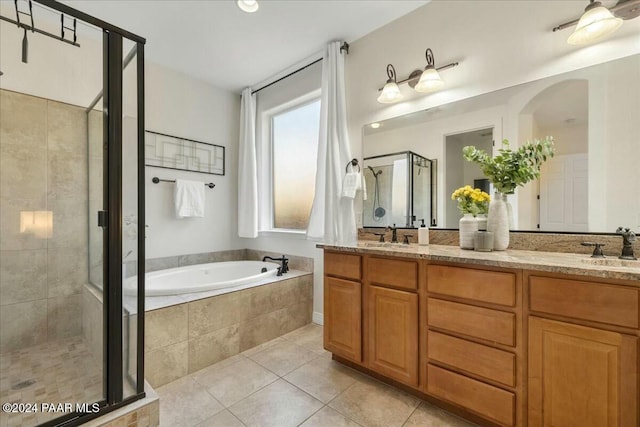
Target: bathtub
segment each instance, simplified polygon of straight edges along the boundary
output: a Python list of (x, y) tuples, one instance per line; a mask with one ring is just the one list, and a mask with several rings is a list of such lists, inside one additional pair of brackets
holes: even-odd
[[(233, 261), (229, 262), (219, 262), (174, 268), (147, 273), (145, 277), (145, 296), (163, 296), (184, 294), (236, 287), (261, 280), (271, 276), (276, 276), (279, 265), (275, 263), (256, 261)], [(123, 288), (125, 295), (137, 295), (137, 277), (132, 277), (125, 280)]]

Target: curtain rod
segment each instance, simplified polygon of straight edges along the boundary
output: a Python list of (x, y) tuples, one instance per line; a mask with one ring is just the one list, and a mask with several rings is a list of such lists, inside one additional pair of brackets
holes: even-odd
[[(277, 83), (305, 69), (323, 60), (324, 59), (320, 58), (316, 60), (295, 70), (280, 78), (255, 90), (252, 91), (252, 95)], [(350, 45), (344, 41), (340, 48), (340, 52), (345, 51), (348, 55)]]

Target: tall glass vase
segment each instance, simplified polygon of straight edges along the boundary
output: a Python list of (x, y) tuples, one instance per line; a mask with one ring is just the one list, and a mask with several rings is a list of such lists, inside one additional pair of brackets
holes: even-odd
[(489, 205), (488, 219), (487, 226), (487, 231), (490, 231), (494, 233), (494, 250), (506, 250), (509, 245), (509, 217), (506, 194), (496, 192)]

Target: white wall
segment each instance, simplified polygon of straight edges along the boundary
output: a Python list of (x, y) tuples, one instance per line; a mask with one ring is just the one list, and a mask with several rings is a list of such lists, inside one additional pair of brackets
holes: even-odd
[[(222, 176), (150, 167), (146, 167), (146, 221), (148, 225), (146, 242), (147, 258), (151, 258), (243, 248), (237, 236), (237, 147), (239, 123), (240, 98), (237, 94), (214, 87), (207, 83), (154, 64), (146, 64), (146, 129), (153, 131), (199, 141), (226, 146), (226, 175)], [(173, 208), (173, 185), (168, 183), (152, 184), (151, 179), (155, 177), (172, 180), (179, 178), (216, 183), (215, 189), (205, 189), (206, 204), (204, 218), (176, 219)]]
[[(23, 32), (14, 25), (0, 20), (0, 51), (1, 55), (0, 68), (4, 75), (0, 77), (1, 88), (84, 107), (88, 107), (97, 94), (102, 90), (103, 71), (102, 66), (102, 34), (99, 30), (89, 29), (81, 24), (82, 36), (79, 40), (81, 44), (80, 48), (69, 45), (37, 33), (27, 32), (29, 52), (27, 65), (21, 62), (21, 51)], [(3, 15), (15, 18), (13, 6), (13, 2), (2, 2), (4, 7), (0, 7)], [(59, 15), (57, 27), (48, 28), (45, 21), (36, 26), (47, 28), (58, 35), (59, 29)]]

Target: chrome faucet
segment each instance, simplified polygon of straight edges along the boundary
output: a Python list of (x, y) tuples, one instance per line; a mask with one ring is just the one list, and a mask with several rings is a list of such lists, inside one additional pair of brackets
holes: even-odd
[(288, 263), (289, 259), (284, 256), (283, 254), (281, 258), (273, 258), (268, 256), (264, 256), (261, 262), (265, 262), (267, 259), (273, 261), (280, 261), (282, 266), (278, 267), (277, 273), (277, 276), (281, 276), (282, 274), (286, 274), (289, 270)]
[(634, 232), (629, 228), (618, 227), (616, 230), (616, 234), (620, 234), (623, 238), (623, 243), (622, 252), (619, 257), (620, 259), (635, 260), (637, 259), (634, 254), (633, 244), (636, 240), (636, 236)]

